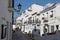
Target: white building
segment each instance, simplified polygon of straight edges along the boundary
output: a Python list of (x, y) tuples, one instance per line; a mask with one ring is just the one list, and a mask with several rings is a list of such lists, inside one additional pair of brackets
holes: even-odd
[[(60, 30), (60, 20), (59, 22), (60, 18), (59, 12), (60, 14), (59, 9), (60, 11), (60, 3), (53, 3), (52, 5), (48, 6), (49, 5), (42, 7), (44, 6), (40, 6), (36, 4), (34, 4), (28, 9), (21, 14), (21, 16), (16, 19), (16, 23), (18, 26), (19, 27), (20, 26), (23, 32), (27, 32), (27, 33), (31, 32), (32, 34), (34, 32), (34, 35), (36, 33), (37, 33), (42, 36), (43, 35), (46, 33), (48, 34), (52, 34), (56, 32), (56, 30)], [(40, 30), (38, 31), (37, 31), (34, 29)], [(34, 30), (36, 31), (35, 32), (34, 31)]]
[[(38, 13), (43, 10), (43, 7), (36, 4), (32, 4), (34, 5), (30, 5), (32, 6), (30, 7), (24, 11), (21, 15), (21, 16), (16, 19), (17, 20), (16, 25), (17, 23), (17, 27), (22, 26), (23, 26), (22, 29), (23, 32), (25, 30), (26, 32), (32, 29), (27, 30), (29, 27), (28, 28), (29, 24), (28, 26), (24, 24), (24, 22), (29, 20), (27, 19), (32, 16), (32, 14), (36, 13), (34, 12), (38, 12)], [(27, 29), (25, 29), (24, 28), (25, 25)], [(20, 24), (21, 23), (23, 24)], [(28, 23), (27, 22), (27, 24), (28, 24)], [(34, 28), (34, 27), (33, 26), (33, 28)]]
[(12, 12), (9, 12), (8, 10), (8, 6), (12, 6), (12, 0), (0, 0), (0, 40), (12, 40)]

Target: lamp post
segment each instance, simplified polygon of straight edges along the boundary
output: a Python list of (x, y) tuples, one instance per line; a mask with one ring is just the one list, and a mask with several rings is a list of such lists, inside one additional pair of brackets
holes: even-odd
[(12, 7), (9, 7), (8, 10), (10, 12), (12, 12), (12, 24), (14, 24), (14, 12), (20, 12), (21, 6), (23, 5), (19, 4), (18, 5), (18, 10), (14, 8), (14, 0), (12, 0)]

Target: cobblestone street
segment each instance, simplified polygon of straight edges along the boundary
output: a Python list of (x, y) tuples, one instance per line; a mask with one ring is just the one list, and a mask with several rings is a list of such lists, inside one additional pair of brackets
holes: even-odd
[[(12, 36), (12, 40), (33, 40), (30, 38), (29, 37), (26, 33), (26, 35), (19, 31), (15, 31)], [(38, 37), (38, 40), (40, 40), (40, 39), (37, 35), (37, 38), (36, 36), (34, 40), (37, 40)]]
[(13, 33), (13, 35), (12, 39), (15, 40), (29, 40), (26, 35), (19, 31), (15, 31), (17, 32)]
[[(49, 35), (48, 37), (48, 35), (40, 37), (41, 36), (36, 36), (35, 34), (34, 39), (35, 40), (59, 40), (60, 38), (59, 39), (60, 35), (60, 31), (58, 31), (58, 33), (57, 31), (55, 35)], [(13, 36), (12, 39), (15, 40), (32, 40), (28, 35), (24, 34), (23, 33), (19, 31), (15, 31), (12, 36)], [(54, 37), (55, 37), (55, 38), (54, 39)]]

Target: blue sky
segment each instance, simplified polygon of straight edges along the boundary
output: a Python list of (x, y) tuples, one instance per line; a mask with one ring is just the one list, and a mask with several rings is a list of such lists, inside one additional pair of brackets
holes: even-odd
[(14, 12), (14, 16), (16, 17), (21, 15), (18, 14), (21, 13), (26, 9), (30, 7), (29, 6), (35, 3), (36, 3), (43, 6), (47, 4), (48, 3), (53, 3), (60, 2), (60, 0), (14, 0), (14, 6), (17, 10), (19, 8), (16, 6), (20, 3), (22, 6), (22, 7), (19, 13), (16, 12)]

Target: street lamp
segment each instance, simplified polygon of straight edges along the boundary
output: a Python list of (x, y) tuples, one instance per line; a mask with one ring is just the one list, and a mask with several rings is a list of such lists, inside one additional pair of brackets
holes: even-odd
[(13, 11), (18, 12), (20, 12), (21, 6), (23, 5), (19, 4), (18, 6), (18, 10), (13, 7), (15, 6), (11, 7), (8, 7), (8, 11), (11, 12), (15, 12)]
[(18, 9), (21, 9), (21, 4), (19, 4), (18, 7)]
[(20, 12), (21, 6), (23, 5), (19, 4), (18, 6), (18, 10), (17, 11), (14, 7), (13, 11)]

